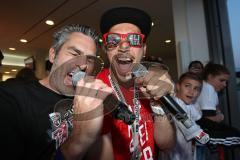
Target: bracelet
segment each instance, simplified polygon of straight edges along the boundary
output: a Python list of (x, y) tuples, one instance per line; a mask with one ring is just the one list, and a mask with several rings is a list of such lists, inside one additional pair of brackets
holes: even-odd
[(152, 106), (151, 104), (151, 108), (153, 112), (154, 113), (157, 115), (162, 116), (166, 115), (165, 114), (165, 113), (161, 106)]

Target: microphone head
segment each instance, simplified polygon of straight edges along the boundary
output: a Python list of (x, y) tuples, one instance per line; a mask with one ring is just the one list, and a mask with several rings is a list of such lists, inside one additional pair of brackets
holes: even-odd
[(136, 63), (132, 69), (132, 74), (136, 77), (140, 77), (145, 76), (148, 72), (147, 68), (143, 65), (139, 63), (137, 65)]
[(76, 86), (78, 81), (83, 78), (85, 77), (86, 73), (80, 70), (78, 71), (74, 73), (73, 72), (72, 79), (72, 83), (75, 88)]

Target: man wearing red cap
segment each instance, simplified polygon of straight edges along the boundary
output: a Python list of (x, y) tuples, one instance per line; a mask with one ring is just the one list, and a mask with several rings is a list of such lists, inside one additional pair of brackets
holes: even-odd
[(132, 73), (133, 68), (137, 63), (138, 65), (146, 52), (146, 40), (151, 28), (151, 19), (148, 14), (141, 10), (127, 7), (118, 7), (105, 12), (101, 18), (100, 29), (103, 35), (103, 39), (104, 47), (110, 63), (110, 69), (104, 69), (97, 77), (114, 89), (114, 93), (118, 100), (125, 103), (131, 111), (135, 114), (136, 118), (132, 125), (127, 125), (122, 121), (115, 119), (110, 116), (105, 116), (103, 134), (110, 133), (113, 149), (114, 159), (118, 160), (127, 159), (133, 159), (150, 160), (155, 158), (155, 150), (154, 148), (155, 142), (160, 149), (170, 149), (174, 143), (174, 130), (172, 125), (167, 118), (164, 112), (155, 114), (151, 116), (153, 112), (150, 105), (150, 101), (155, 101), (165, 94), (173, 92), (173, 86), (167, 72), (156, 70), (149, 70), (146, 75), (138, 78), (134, 77)]

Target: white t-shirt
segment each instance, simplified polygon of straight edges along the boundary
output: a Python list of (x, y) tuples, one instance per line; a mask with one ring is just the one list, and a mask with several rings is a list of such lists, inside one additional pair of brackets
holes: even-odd
[(196, 104), (197, 102), (201, 110), (216, 110), (216, 106), (217, 106), (219, 102), (218, 101), (218, 96), (216, 91), (215, 90), (213, 86), (208, 83), (204, 81), (203, 84), (202, 90), (199, 97), (198, 98)]

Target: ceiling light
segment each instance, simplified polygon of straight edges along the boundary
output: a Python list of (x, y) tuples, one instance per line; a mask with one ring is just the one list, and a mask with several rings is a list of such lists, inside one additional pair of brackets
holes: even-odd
[(17, 69), (12, 69), (11, 71), (13, 72), (17, 72)]
[(170, 43), (172, 41), (170, 40), (165, 40), (165, 43)]
[(25, 39), (20, 39), (20, 42), (26, 43), (29, 42)]
[(151, 24), (152, 28), (154, 26), (154, 22), (152, 22)]
[(11, 48), (13, 47), (10, 48), (8, 49), (13, 51), (17, 49), (15, 48)]
[(48, 25), (54, 25), (54, 21), (50, 20), (47, 20), (44, 22)]
[(97, 58), (100, 58), (100, 56), (97, 56)]
[(99, 42), (102, 43), (104, 41), (101, 39), (99, 39)]
[(8, 71), (3, 72), (6, 74), (7, 74), (11, 73)]

